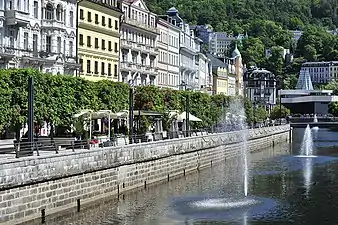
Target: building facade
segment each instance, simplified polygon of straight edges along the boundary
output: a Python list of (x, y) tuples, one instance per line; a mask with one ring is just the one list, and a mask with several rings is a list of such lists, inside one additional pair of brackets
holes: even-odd
[(281, 99), (281, 103), (286, 107), (293, 113), (308, 114), (320, 114), (324, 115), (328, 114), (329, 110), (329, 103), (338, 101), (338, 96), (335, 96), (332, 90), (314, 90), (313, 87), (309, 72), (305, 70), (306, 71), (301, 71), (298, 79), (297, 86), (295, 90), (279, 90), (279, 98)]
[(119, 71), (120, 34), (119, 32), (120, 28), (120, 18), (122, 14), (120, 7), (117, 3), (117, 1), (105, 1), (108, 3), (103, 3), (102, 1), (88, 0), (84, 0), (79, 3), (78, 16), (79, 25), (78, 36), (78, 55), (81, 68), (79, 76), (89, 80), (96, 81), (104, 79), (118, 81)]
[(174, 6), (167, 11), (167, 17), (169, 22), (180, 29), (180, 35), (178, 41), (179, 49), (179, 62), (180, 70), (179, 81), (179, 85), (183, 83), (185, 84), (184, 86), (180, 85), (181, 89), (188, 87), (190, 89), (194, 91), (201, 91), (205, 92), (209, 90), (212, 85), (210, 81), (211, 72), (208, 65), (209, 61), (203, 52), (202, 54), (201, 48), (202, 40), (196, 37), (194, 30), (190, 29), (189, 24), (185, 23), (179, 14), (178, 10)]
[(127, 83), (131, 82), (135, 85), (157, 85), (157, 77), (158, 73), (157, 68), (158, 54), (157, 39), (158, 33), (156, 15), (150, 11), (142, 0), (123, 0), (122, 3), (123, 18), (121, 26), (121, 73), (119, 81)]
[(10, 1), (0, 0), (0, 58), (0, 68), (33, 68), (38, 69), (43, 72), (55, 74), (65, 74), (74, 75), (78, 67), (75, 56), (76, 54), (76, 1), (56, 0), (52, 2), (47, 0), (8, 0)]
[(269, 71), (252, 67), (245, 73), (244, 77), (244, 81), (245, 91), (246, 97), (256, 104), (264, 106), (267, 110), (271, 110), (276, 103), (276, 79), (274, 74)]
[(308, 71), (310, 76), (313, 83), (314, 84), (325, 84), (331, 81), (332, 80), (337, 80), (338, 76), (338, 61), (331, 61), (329, 62), (307, 62), (302, 64), (301, 71), (306, 70)]
[(176, 25), (172, 24), (170, 18), (168, 16), (164, 16), (158, 19), (157, 26), (159, 30), (158, 45), (159, 52), (158, 59), (158, 73), (157, 86), (165, 88), (179, 89), (180, 80), (179, 78), (180, 72), (179, 49), (180, 51), (179, 42), (180, 34), (180, 30)]

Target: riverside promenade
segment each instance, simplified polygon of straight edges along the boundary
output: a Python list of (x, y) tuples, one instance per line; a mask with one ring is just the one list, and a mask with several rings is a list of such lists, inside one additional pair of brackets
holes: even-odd
[[(74, 207), (79, 207), (83, 204), (89, 204), (93, 201), (112, 195), (117, 195), (133, 189), (141, 187), (145, 188), (149, 185), (157, 182), (170, 180), (218, 163), (226, 163), (227, 159), (239, 155), (243, 141), (243, 131), (221, 133), (137, 144), (77, 151), (78, 152), (60, 152), (60, 154), (35, 156), (13, 159), (9, 159), (0, 162), (0, 222), (4, 224), (14, 224), (34, 219)], [(289, 125), (283, 125), (249, 130), (247, 148), (251, 151), (256, 151), (275, 144), (290, 141), (292, 133)]]

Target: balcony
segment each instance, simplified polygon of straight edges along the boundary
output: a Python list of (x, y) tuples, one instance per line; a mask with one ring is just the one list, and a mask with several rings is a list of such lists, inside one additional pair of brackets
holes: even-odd
[(121, 42), (121, 47), (124, 48), (128, 49), (132, 48), (132, 43), (133, 42), (129, 41), (122, 39)]
[(29, 16), (29, 12), (18, 11), (16, 10), (7, 10), (5, 13), (7, 25), (10, 26), (18, 26), (22, 27), (26, 26), (30, 23)]
[(16, 51), (14, 47), (2, 46), (0, 46), (0, 54), (1, 58), (12, 58), (16, 55)]
[(141, 23), (140, 21), (130, 18), (125, 18), (125, 23), (130, 25), (133, 26), (138, 27), (145, 30), (158, 34), (159, 34), (159, 30), (155, 27), (147, 25), (149, 24)]
[(64, 22), (59, 21), (55, 20), (44, 20), (46, 19), (42, 20), (41, 24), (42, 28), (50, 28), (65, 29), (65, 27)]
[(156, 47), (148, 46), (146, 46), (146, 51), (149, 52), (150, 55), (158, 55), (158, 52)]
[(137, 70), (137, 66), (133, 63), (129, 62), (121, 62), (121, 68), (119, 68), (123, 71), (135, 71)]

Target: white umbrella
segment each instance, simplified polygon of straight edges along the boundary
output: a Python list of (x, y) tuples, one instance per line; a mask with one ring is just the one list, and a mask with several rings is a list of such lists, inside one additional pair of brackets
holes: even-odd
[[(189, 121), (199, 122), (203, 121), (190, 113), (189, 114)], [(178, 115), (177, 119), (179, 122), (183, 122), (181, 121), (186, 120), (186, 112), (181, 113), (180, 115)]]

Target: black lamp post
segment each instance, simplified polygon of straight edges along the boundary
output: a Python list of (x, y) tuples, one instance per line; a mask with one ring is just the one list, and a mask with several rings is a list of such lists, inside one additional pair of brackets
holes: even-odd
[[(83, 1), (85, 0), (77, 0), (76, 3), (76, 13), (77, 11), (76, 16), (76, 57), (75, 55), (76, 59), (76, 64), (79, 64), (78, 50), (79, 40), (79, 4)], [(77, 74), (79, 73), (78, 69), (76, 69), (76, 77), (80, 75)]]
[[(185, 120), (186, 128), (186, 136), (189, 136), (189, 119), (190, 103), (190, 99), (189, 94), (187, 94), (186, 101), (186, 122)], [(184, 87), (184, 91), (188, 90), (187, 89), (187, 85), (185, 81), (182, 81), (180, 85), (178, 86), (182, 86)]]
[(282, 125), (282, 109), (281, 98), (282, 94), (281, 96), (282, 89), (280, 89), (279, 94), (279, 104), (280, 108), (279, 113), (280, 121), (280, 125)]
[(134, 106), (134, 87), (133, 80), (132, 80), (130, 81), (129, 82), (130, 86), (129, 93), (129, 143), (132, 144), (133, 142), (133, 137), (134, 133), (133, 129), (134, 115), (133, 113), (134, 109), (133, 104)]

